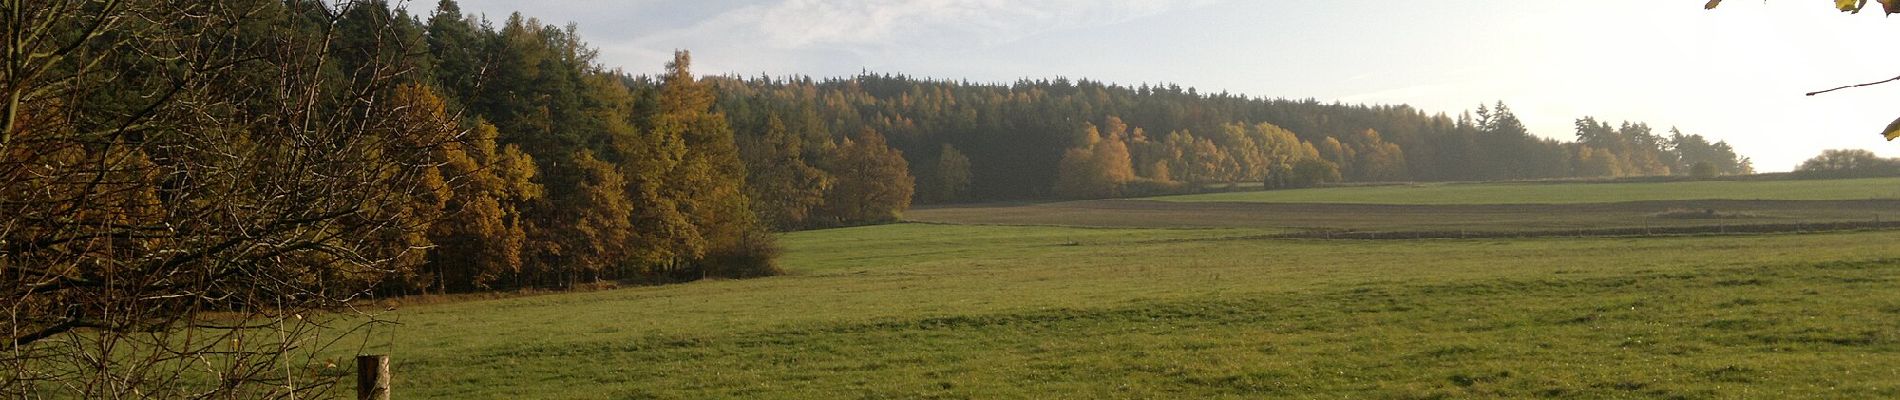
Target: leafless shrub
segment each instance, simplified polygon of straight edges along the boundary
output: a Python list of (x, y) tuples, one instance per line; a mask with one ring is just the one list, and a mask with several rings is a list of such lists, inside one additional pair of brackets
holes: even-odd
[[(387, 101), (389, 89), (408, 71), (393, 57), (374, 56), (339, 64), (337, 20), (355, 4), (245, 0), (195, 1), (43, 0), (0, 3), (5, 59), (0, 68), (0, 247), (0, 330), (9, 340), (0, 347), (0, 396), (108, 398), (273, 398), (321, 396), (341, 374), (324, 358), (349, 332), (370, 327), (375, 318), (348, 308), (417, 250), (387, 245), (417, 230), (405, 209), (416, 195), (436, 127), (405, 126), (404, 107)], [(398, 56), (405, 50), (389, 29), (350, 33), (353, 40)]]

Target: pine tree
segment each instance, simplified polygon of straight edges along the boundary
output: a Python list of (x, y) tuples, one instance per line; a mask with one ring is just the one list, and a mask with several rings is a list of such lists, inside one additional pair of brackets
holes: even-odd
[(488, 64), (483, 55), (485, 46), (472, 21), (462, 13), (458, 4), (453, 0), (441, 0), (427, 22), (427, 45), (434, 62), (435, 79), (449, 99), (469, 99), (478, 94), (477, 89), (485, 78), (482, 72)]

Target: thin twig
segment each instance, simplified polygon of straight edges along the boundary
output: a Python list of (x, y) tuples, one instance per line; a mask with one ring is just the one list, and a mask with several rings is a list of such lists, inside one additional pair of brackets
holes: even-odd
[(1900, 76), (1896, 76), (1896, 77), (1876, 82), (1875, 82), (1844, 86), (1834, 88), (1820, 91), (1807, 93), (1806, 96), (1811, 96), (1849, 88), (1853, 88), (1870, 86), (1887, 83), (1889, 82), (1900, 81)]

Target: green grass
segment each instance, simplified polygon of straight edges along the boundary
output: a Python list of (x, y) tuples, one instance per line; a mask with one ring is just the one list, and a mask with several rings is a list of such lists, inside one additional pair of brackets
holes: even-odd
[(1721, 199), (1738, 200), (1855, 200), (1900, 198), (1900, 177), (1830, 180), (1710, 181), (1635, 183), (1445, 183), (1235, 192), (1157, 197), (1151, 200), (1191, 202), (1343, 203), (1356, 204), (1408, 204), (1431, 205), (1462, 204), (1562, 204)]
[[(1114, 227), (1168, 227), (1241, 228), (1280, 232), (1349, 230), (1387, 232), (1529, 232), (1565, 233), (1591, 229), (1627, 229), (1643, 231), (1649, 228), (1698, 227), (1717, 232), (1726, 226), (1765, 224), (1798, 227), (1802, 224), (1891, 221), (1899, 217), (1900, 201), (1886, 200), (1837, 201), (1763, 201), (1711, 200), (1593, 204), (1411, 205), (1279, 203), (1191, 202), (1133, 200), (1092, 200), (1046, 203), (961, 205), (910, 210), (904, 217), (914, 221), (957, 224)], [(1736, 218), (1667, 218), (1672, 213), (1701, 214), (1710, 209)]]
[(1714, 237), (1381, 241), (1266, 240), (1242, 229), (1115, 229), (901, 224), (795, 233), (783, 236), (790, 276), (421, 306), (392, 313), (402, 324), (393, 335), (374, 334), (371, 350), (393, 354), (397, 395), (406, 398), (587, 398), (607, 399), (740, 398), (1598, 398), (1880, 398), (1900, 395), (1900, 250), (1900, 232)]
[(893, 225), (801, 232), (783, 236), (782, 244), (789, 249), (782, 262), (799, 275), (821, 274), (843, 270), (866, 273), (871, 268), (885, 268), (898, 265), (927, 265), (941, 261), (965, 262), (984, 259), (1008, 261), (1042, 257), (1069, 247), (1130, 245), (1160, 241), (1200, 240), (1262, 235), (1281, 231), (1233, 228), (1196, 229), (1176, 228), (1139, 229), (1083, 229), (1048, 226), (998, 226), (931, 224), (898, 224)]

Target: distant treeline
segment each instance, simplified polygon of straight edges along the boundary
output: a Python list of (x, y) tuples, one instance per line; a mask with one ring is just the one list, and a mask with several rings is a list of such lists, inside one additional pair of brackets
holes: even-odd
[(1819, 155), (1805, 161), (1794, 169), (1792, 175), (1797, 178), (1806, 179), (1829, 179), (1852, 178), (1885, 177), (1900, 176), (1900, 158), (1884, 158), (1864, 149), (1833, 149), (1824, 151)]
[(916, 79), (903, 76), (867, 74), (849, 78), (708, 78), (720, 94), (719, 106), (742, 137), (782, 128), (819, 148), (842, 132), (881, 131), (913, 166), (921, 202), (946, 202), (1038, 198), (1097, 197), (1191, 190), (1213, 184), (1259, 181), (1269, 187), (1294, 187), (1326, 182), (1486, 180), (1673, 175), (1690, 175), (1699, 163), (1708, 174), (1748, 174), (1753, 168), (1727, 144), (1673, 129), (1661, 135), (1644, 123), (1609, 124), (1588, 116), (1577, 120), (1574, 143), (1533, 137), (1510, 108), (1501, 102), (1453, 117), (1400, 106), (1326, 104), (1311, 100), (1261, 99), (1223, 93), (1207, 94), (1175, 86), (1120, 86), (1085, 80), (1027, 80), (1007, 85)]

